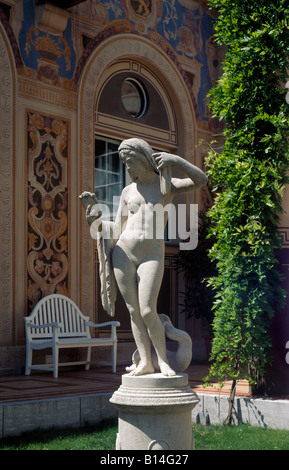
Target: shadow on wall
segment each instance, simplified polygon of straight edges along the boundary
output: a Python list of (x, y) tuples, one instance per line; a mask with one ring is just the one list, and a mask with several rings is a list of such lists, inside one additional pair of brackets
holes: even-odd
[[(238, 424), (249, 423), (263, 427), (267, 427), (265, 420), (264, 414), (262, 412), (250, 398), (236, 399), (236, 405), (235, 409), (236, 413), (235, 418)], [(240, 405), (244, 404), (244, 407)]]

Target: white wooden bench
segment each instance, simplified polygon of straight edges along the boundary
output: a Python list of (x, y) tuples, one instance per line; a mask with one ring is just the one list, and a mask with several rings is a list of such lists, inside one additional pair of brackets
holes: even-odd
[[(83, 315), (75, 303), (65, 296), (58, 294), (52, 294), (41, 299), (35, 307), (30, 316), (24, 318), (26, 334), (26, 363), (25, 374), (30, 375), (31, 370), (35, 369), (42, 370), (52, 370), (55, 378), (58, 378), (58, 366), (81, 364), (85, 364), (85, 370), (89, 369), (91, 358), (91, 347), (112, 346), (112, 371), (116, 373), (117, 345), (116, 327), (121, 325), (116, 321), (111, 321), (99, 324), (96, 324), (89, 321), (89, 317)], [(59, 349), (64, 348), (79, 348), (82, 347), (87, 347), (86, 361), (79, 362), (59, 363)], [(52, 356), (53, 362), (52, 366), (48, 364), (32, 365), (32, 358), (33, 350), (40, 350), (52, 347)], [(110, 337), (101, 338), (92, 338), (90, 334), (90, 327), (100, 328), (106, 326), (110, 326)]]

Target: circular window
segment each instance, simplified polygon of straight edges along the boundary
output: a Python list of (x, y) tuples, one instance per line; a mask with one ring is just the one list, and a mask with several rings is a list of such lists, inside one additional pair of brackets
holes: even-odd
[(140, 82), (132, 78), (128, 78), (123, 81), (121, 88), (121, 97), (123, 105), (126, 111), (132, 116), (136, 118), (140, 118), (145, 114), (147, 107), (147, 99), (145, 91), (143, 87)]

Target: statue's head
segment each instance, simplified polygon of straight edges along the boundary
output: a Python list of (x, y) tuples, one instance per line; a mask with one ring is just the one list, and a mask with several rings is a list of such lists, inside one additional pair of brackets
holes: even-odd
[(136, 159), (141, 162), (143, 167), (143, 171), (152, 171), (158, 175), (160, 180), (160, 188), (161, 192), (165, 195), (169, 190), (171, 184), (171, 180), (170, 171), (159, 171), (154, 157), (154, 151), (149, 144), (145, 141), (141, 139), (136, 138), (132, 138), (123, 141), (120, 145), (118, 151), (119, 149), (120, 158), (126, 163), (128, 171), (133, 181), (135, 180), (135, 175), (133, 169), (129, 168), (128, 161), (128, 156), (133, 159)]
[(141, 139), (136, 138), (132, 138), (123, 141), (120, 145), (118, 149), (119, 150), (120, 158), (124, 159), (125, 155), (129, 155), (133, 158), (136, 158), (142, 162), (144, 166), (148, 169), (152, 170), (158, 174), (157, 166), (153, 156), (154, 151), (149, 144), (145, 141)]

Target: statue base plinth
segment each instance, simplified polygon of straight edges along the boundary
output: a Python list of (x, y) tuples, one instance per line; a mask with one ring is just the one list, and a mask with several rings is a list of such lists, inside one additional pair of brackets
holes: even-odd
[(118, 390), (114, 393), (110, 401), (118, 409), (118, 432), (115, 450), (193, 450), (192, 424), (191, 411), (197, 405), (199, 398), (188, 385), (188, 375), (183, 373), (170, 377), (166, 377), (159, 373), (139, 376), (132, 376), (128, 374), (122, 375), (122, 383)]

